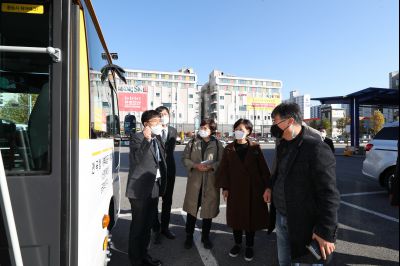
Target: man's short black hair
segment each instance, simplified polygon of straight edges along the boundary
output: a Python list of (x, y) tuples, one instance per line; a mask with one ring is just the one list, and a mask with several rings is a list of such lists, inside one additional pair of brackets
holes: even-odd
[(155, 117), (161, 117), (160, 113), (156, 112), (158, 111), (152, 110), (148, 110), (144, 112), (141, 117), (141, 121), (144, 126), (144, 123), (149, 121), (150, 120)]
[(302, 116), (299, 105), (295, 103), (282, 103), (277, 106), (274, 109), (271, 114), (272, 119), (273, 118), (277, 115), (279, 115), (282, 119), (286, 119), (293, 118), (297, 124), (301, 124), (302, 122)]
[(156, 112), (160, 113), (165, 110), (165, 112), (166, 110), (168, 114), (170, 114), (169, 109), (167, 107), (163, 106), (160, 106), (156, 108), (155, 111), (158, 111)]
[(238, 120), (237, 120), (234, 125), (233, 128), (234, 131), (239, 125), (243, 124), (248, 131), (249, 129), (249, 135), (251, 134), (253, 129), (253, 125), (250, 120), (246, 119), (242, 119), (242, 118)]
[(207, 119), (202, 120), (200, 124), (200, 126), (203, 126), (208, 125), (210, 129), (211, 133), (211, 135), (214, 135), (216, 132), (217, 128), (217, 124), (216, 124), (214, 119), (210, 118), (205, 118)]

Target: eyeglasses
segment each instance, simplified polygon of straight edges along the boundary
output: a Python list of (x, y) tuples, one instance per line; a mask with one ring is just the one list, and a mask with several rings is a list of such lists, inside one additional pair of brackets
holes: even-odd
[(151, 120), (149, 120), (148, 123), (154, 125), (156, 125), (162, 122), (161, 121), (160, 119), (154, 119), (156, 120), (153, 119)]
[(278, 125), (283, 122), (289, 119), (285, 119), (283, 120), (279, 121), (281, 122), (275, 123), (275, 120), (273, 120), (273, 124), (276, 125)]

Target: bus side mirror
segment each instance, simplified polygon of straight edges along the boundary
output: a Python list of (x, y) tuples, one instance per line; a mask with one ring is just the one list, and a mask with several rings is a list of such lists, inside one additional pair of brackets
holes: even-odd
[(126, 136), (128, 136), (132, 133), (136, 133), (136, 117), (133, 115), (128, 114), (128, 115), (125, 116), (124, 121), (124, 131)]

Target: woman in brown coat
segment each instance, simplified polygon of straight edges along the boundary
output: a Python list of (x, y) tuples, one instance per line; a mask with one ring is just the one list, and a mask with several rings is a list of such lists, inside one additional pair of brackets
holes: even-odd
[(230, 251), (229, 255), (232, 257), (237, 257), (241, 251), (242, 235), (244, 230), (246, 235), (246, 241), (245, 260), (250, 262), (253, 258), (253, 249), (255, 232), (269, 227), (268, 220), (268, 206), (266, 202), (270, 202), (271, 197), (270, 180), (270, 172), (259, 145), (249, 141), (246, 137), (252, 133), (253, 126), (249, 120), (245, 119), (239, 119), (234, 125), (235, 142), (228, 145), (225, 149), (217, 174), (217, 186), (223, 189), (222, 193), (225, 200), (227, 200), (227, 225), (232, 228), (235, 241), (235, 245)]
[(189, 250), (193, 244), (193, 235), (199, 207), (201, 206), (200, 216), (203, 220), (202, 233), (202, 241), (206, 249), (211, 249), (213, 245), (209, 238), (209, 235), (212, 223), (212, 219), (218, 215), (220, 199), (219, 191), (216, 186), (216, 179), (215, 174), (222, 157), (223, 149), (222, 143), (214, 137), (216, 130), (216, 124), (213, 119), (206, 119), (201, 122), (198, 136), (189, 142), (186, 147), (183, 154), (182, 161), (188, 172), (188, 176), (183, 209), (187, 213), (186, 228), (187, 237), (184, 246)]

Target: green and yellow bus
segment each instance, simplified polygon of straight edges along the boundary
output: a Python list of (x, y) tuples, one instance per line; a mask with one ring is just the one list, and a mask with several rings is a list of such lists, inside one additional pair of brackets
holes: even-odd
[[(120, 197), (119, 164), (120, 129), (115, 77), (124, 71), (114, 65), (90, 0), (0, 0), (0, 147), (7, 187), (2, 186), (0, 221), (0, 265), (10, 265), (18, 254), (10, 242), (15, 228), (23, 263), (27, 265), (83, 265), (105, 265), (109, 260), (109, 232), (118, 217)], [(14, 219), (10, 219), (10, 210), (5, 203), (9, 196)]]

